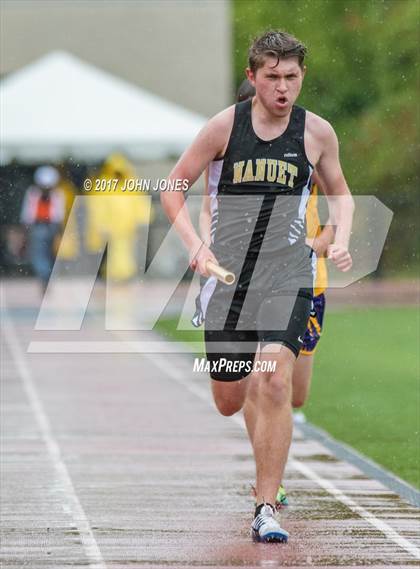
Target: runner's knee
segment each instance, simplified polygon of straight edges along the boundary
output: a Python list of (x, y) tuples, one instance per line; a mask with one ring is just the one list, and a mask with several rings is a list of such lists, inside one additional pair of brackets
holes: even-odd
[(255, 404), (258, 398), (259, 385), (263, 378), (261, 373), (253, 372), (249, 380), (246, 396), (248, 400), (252, 401)]
[(291, 403), (291, 381), (287, 374), (272, 374), (265, 378), (261, 384), (260, 389), (260, 394), (270, 400), (270, 402), (277, 404)]
[(307, 396), (306, 398), (306, 394), (300, 394), (298, 395), (294, 395), (292, 400), (292, 404), (293, 408), (298, 408), (303, 407), (306, 402)]
[(220, 414), (224, 416), (231, 416), (238, 412), (242, 407), (244, 401), (234, 401), (227, 399), (223, 399), (223, 397), (214, 397), (215, 404)]
[(236, 413), (242, 408), (246, 391), (246, 383), (242, 381), (226, 382), (213, 380), (212, 385), (213, 398), (217, 408), (220, 413), (225, 416), (230, 416)]

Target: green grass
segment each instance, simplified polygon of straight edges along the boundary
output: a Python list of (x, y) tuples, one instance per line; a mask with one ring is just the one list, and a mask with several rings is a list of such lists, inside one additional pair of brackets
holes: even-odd
[(326, 430), (338, 439), (344, 441), (396, 474), (416, 486), (420, 486), (420, 448), (419, 444), (420, 416), (419, 355), (419, 315), (414, 309), (372, 309), (327, 313), (324, 328), (324, 334), (316, 356), (311, 396), (305, 410), (308, 419)]
[[(350, 445), (397, 475), (416, 486), (420, 486), (420, 448), (419, 444), (420, 416), (419, 353), (420, 337), (419, 316), (415, 309), (386, 308), (332, 312), (327, 312), (324, 324), (324, 333), (316, 355), (311, 397), (304, 411), (310, 421), (329, 432), (332, 436)], [(175, 320), (159, 321), (157, 330), (183, 341), (202, 341), (202, 330), (177, 332)]]
[(161, 319), (156, 323), (155, 330), (162, 335), (168, 338), (183, 342), (202, 342), (202, 349), (199, 355), (205, 355), (204, 344), (204, 328), (203, 326), (197, 329), (191, 330), (177, 330), (178, 320), (174, 318)]

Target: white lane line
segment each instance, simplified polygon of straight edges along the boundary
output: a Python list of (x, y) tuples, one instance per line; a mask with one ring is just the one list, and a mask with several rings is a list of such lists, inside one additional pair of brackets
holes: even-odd
[(370, 512), (358, 504), (336, 487), (329, 481), (322, 478), (315, 473), (311, 468), (304, 464), (293, 460), (293, 467), (300, 471), (303, 475), (312, 480), (349, 508), (351, 510), (370, 523), (385, 535), (388, 539), (393, 541), (403, 549), (404, 549), (416, 559), (420, 559), (420, 551), (415, 545), (405, 538), (401, 536), (391, 527), (388, 524), (377, 518)]
[(106, 565), (100, 551), (85, 513), (76, 493), (66, 466), (63, 460), (59, 446), (52, 432), (51, 426), (37, 391), (23, 352), (20, 346), (13, 322), (7, 316), (3, 319), (2, 326), (5, 340), (11, 352), (35, 417), (52, 463), (57, 474), (63, 497), (65, 501), (63, 505), (70, 513), (79, 533), (84, 550), (89, 561), (88, 568), (93, 569), (106, 569)]
[[(401, 536), (390, 526), (359, 505), (340, 490), (331, 482), (322, 478), (318, 475), (308, 466), (294, 459), (290, 461), (292, 467), (300, 472), (307, 478), (313, 481), (350, 509), (385, 535), (390, 540), (406, 551), (416, 559), (420, 559), (420, 551), (412, 542)], [(189, 381), (185, 379), (184, 374), (168, 364), (166, 359), (159, 359), (145, 353), (142, 355), (162, 371), (197, 396), (208, 403), (211, 407), (215, 407), (212, 399), (208, 391), (193, 384)], [(245, 429), (245, 423), (242, 415), (234, 415), (228, 418)]]

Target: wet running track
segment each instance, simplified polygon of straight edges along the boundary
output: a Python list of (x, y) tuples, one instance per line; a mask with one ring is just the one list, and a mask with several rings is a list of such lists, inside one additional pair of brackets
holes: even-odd
[[(370, 479), (349, 463), (338, 459), (320, 443), (305, 437), (297, 425), (285, 483), (292, 504), (281, 513), (282, 525), (292, 534), (287, 545), (253, 544), (249, 535), (253, 503), (249, 490), (253, 479), (253, 462), (241, 415), (226, 419), (216, 413), (205, 374), (192, 373), (191, 359), (181, 354), (119, 353), (27, 353), (27, 347), (35, 340), (108, 341), (111, 333), (105, 332), (101, 318), (88, 318), (79, 332), (33, 332), (38, 292), (31, 281), (4, 281), (2, 315), (2, 378), (1, 559), (3, 568), (63, 569), (70, 566), (109, 569), (208, 567), (411, 567), (420, 565), (420, 531), (419, 512), (376, 480)], [(113, 333), (112, 341), (135, 338), (136, 332)]]

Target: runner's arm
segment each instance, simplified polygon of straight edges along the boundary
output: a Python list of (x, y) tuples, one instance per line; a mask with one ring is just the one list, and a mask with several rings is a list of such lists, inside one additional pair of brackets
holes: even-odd
[[(312, 237), (312, 239), (307, 239), (308, 243), (315, 252), (318, 258), (327, 256), (328, 246), (334, 242), (335, 234), (335, 230), (330, 218), (329, 217), (326, 223), (319, 234)], [(315, 170), (312, 176), (312, 182), (317, 185), (318, 189), (323, 193), (325, 193), (323, 189), (321, 181)]]
[[(181, 157), (168, 177), (168, 181), (186, 180), (189, 189), (203, 172), (209, 162), (222, 153), (225, 147), (232, 128), (234, 112), (234, 108), (230, 107), (212, 118), (199, 133), (194, 141)], [(200, 273), (206, 275), (206, 262), (210, 259), (217, 262), (214, 256), (208, 248), (204, 246), (191, 221), (186, 204), (183, 191), (167, 191), (161, 193), (161, 201), (164, 211), (182, 239), (189, 253), (191, 268), (198, 269)]]
[(337, 137), (332, 127), (324, 121), (321, 134), (322, 140), (322, 151), (316, 168), (323, 190), (327, 197), (329, 203), (331, 224), (336, 226), (334, 243), (328, 247), (328, 256), (337, 266), (341, 270), (346, 271), (351, 268), (352, 262), (348, 249), (349, 245), (354, 209), (354, 202), (343, 174), (339, 158), (339, 147)]
[(208, 189), (209, 177), (209, 171), (208, 166), (205, 171), (205, 191), (200, 212), (199, 224), (201, 237), (204, 243), (209, 248), (211, 244), (211, 199), (209, 195)]

